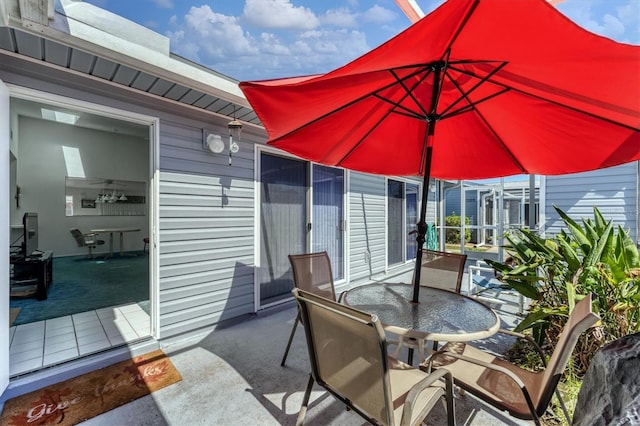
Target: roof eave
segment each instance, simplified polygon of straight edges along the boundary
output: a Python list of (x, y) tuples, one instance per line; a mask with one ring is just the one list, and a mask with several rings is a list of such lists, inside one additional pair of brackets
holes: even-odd
[(61, 0), (62, 10), (53, 10), (53, 0), (5, 0), (4, 8), (0, 8), (0, 22), (5, 26), (20, 30), (85, 51), (90, 52), (135, 69), (140, 69), (167, 80), (184, 85), (245, 107), (251, 108), (239, 87), (237, 81), (175, 59), (170, 56), (167, 39), (165, 50), (161, 39), (166, 37), (153, 33), (157, 43), (144, 45), (138, 44), (96, 26), (98, 22), (106, 23), (116, 20), (121, 24), (125, 23), (129, 32), (143, 32), (148, 36), (152, 31), (109, 12), (86, 3)]

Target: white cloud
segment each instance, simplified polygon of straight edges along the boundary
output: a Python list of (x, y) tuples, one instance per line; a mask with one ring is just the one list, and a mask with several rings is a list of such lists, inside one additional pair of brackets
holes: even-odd
[(319, 20), (310, 9), (300, 6), (296, 7), (288, 0), (246, 0), (243, 15), (247, 22), (259, 28), (272, 29), (305, 30), (316, 28), (319, 24)]
[(176, 16), (170, 17), (170, 23), (175, 29), (166, 33), (171, 42), (171, 50), (180, 55), (200, 63), (214, 63), (227, 57), (231, 58), (243, 55), (250, 55), (256, 53), (249, 36), (244, 34), (243, 29), (239, 24), (237, 18), (213, 12), (209, 6), (192, 7), (184, 17), (182, 23)]
[(256, 50), (260, 52), (253, 57), (238, 58), (225, 64), (218, 63), (214, 68), (226, 74), (243, 80), (277, 78), (290, 76), (315, 74), (329, 71), (345, 64), (368, 50), (365, 34), (357, 31), (349, 31), (345, 30), (331, 31), (311, 30), (298, 35), (294, 40), (286, 42), (273, 35), (263, 33), (256, 41)]
[(385, 24), (395, 20), (398, 16), (397, 13), (389, 9), (384, 8), (378, 5), (373, 6), (363, 13), (363, 21), (378, 24)]
[(614, 2), (599, 0), (582, 0), (580, 1), (568, 1), (558, 4), (557, 8), (564, 14), (577, 24), (589, 31), (618, 41), (636, 44), (640, 42), (640, 2), (637, 0), (630, 0)]
[(328, 25), (343, 28), (357, 28), (357, 15), (344, 8), (334, 9), (329, 10), (323, 15), (319, 17), (321, 25)]
[(157, 7), (162, 8), (169, 9), (173, 9), (174, 5), (173, 4), (173, 0), (151, 0)]
[[(206, 6), (192, 7), (185, 16), (173, 16), (168, 20), (171, 30), (165, 33), (171, 39), (171, 51), (239, 80), (256, 80), (327, 72), (352, 60), (369, 50), (366, 33), (351, 28), (356, 17), (343, 10), (323, 15), (322, 22), (326, 22), (324, 26), (316, 25), (306, 30), (279, 30), (251, 31), (247, 20), (217, 12)], [(280, 4), (291, 5), (286, 1), (280, 0)]]
[(640, 2), (636, 0), (629, 0), (627, 4), (622, 6), (616, 7), (616, 14), (627, 30), (624, 39), (620, 39), (623, 41), (635, 44), (640, 44)]
[(620, 19), (611, 15), (607, 14), (603, 16), (603, 28), (602, 32), (609, 35), (610, 38), (616, 39), (620, 39), (624, 35), (625, 31), (625, 26)]

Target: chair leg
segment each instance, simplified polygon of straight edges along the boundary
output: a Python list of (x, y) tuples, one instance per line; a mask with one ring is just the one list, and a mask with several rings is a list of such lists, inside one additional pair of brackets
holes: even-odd
[(572, 424), (572, 422), (569, 414), (565, 404), (558, 389), (556, 388), (555, 392), (556, 396), (558, 399), (562, 410), (565, 417), (567, 421), (567, 424)]
[(281, 362), (281, 366), (284, 366), (286, 361), (291, 344), (297, 328), (298, 323), (300, 320), (300, 313), (298, 310), (298, 313), (294, 322), (288, 342)]
[(94, 257), (92, 253), (92, 246), (87, 246), (89, 251), (89, 258), (94, 259)]
[(446, 406), (448, 426), (456, 426), (455, 411), (455, 405), (453, 391), (453, 380), (451, 376), (446, 377)]
[(310, 374), (309, 380), (307, 386), (301, 407), (301, 408), (296, 421), (296, 426), (302, 426), (304, 419), (306, 415), (308, 404), (314, 381), (313, 376)]

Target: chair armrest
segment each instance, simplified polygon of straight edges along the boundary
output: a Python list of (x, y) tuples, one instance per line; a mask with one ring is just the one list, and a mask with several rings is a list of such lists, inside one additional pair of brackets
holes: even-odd
[[(440, 355), (449, 356), (455, 358), (490, 369), (504, 374), (517, 384), (520, 389), (528, 394), (525, 385), (520, 378), (511, 371), (503, 367), (493, 364), (485, 362), (480, 360), (444, 350), (445, 351), (439, 351)], [(442, 367), (437, 370), (443, 369), (442, 368), (446, 369), (446, 367)], [(430, 360), (430, 364), (433, 358), (433, 356)]]
[[(443, 369), (439, 369), (434, 372), (428, 374), (429, 375), (414, 385), (407, 394), (403, 410), (401, 421), (402, 426), (411, 424), (414, 405), (422, 392), (432, 386), (437, 381), (443, 377), (445, 380), (448, 403), (453, 401), (453, 380), (450, 371)], [(426, 413), (420, 413), (426, 415), (431, 407), (429, 406)], [(452, 401), (448, 401), (450, 397)]]
[(499, 329), (498, 332), (499, 333), (508, 335), (523, 339), (527, 341), (532, 345), (539, 355), (545, 369), (547, 365), (545, 358), (544, 353), (541, 348), (534, 339), (527, 335), (509, 330), (503, 329)]
[[(520, 389), (526, 401), (533, 418), (535, 419), (537, 424), (538, 414), (532, 400), (528, 390), (522, 380), (514, 373), (508, 369), (494, 364), (489, 363), (465, 356), (448, 351), (443, 351), (443, 355), (459, 359), (503, 374), (514, 382)], [(559, 392), (555, 393), (559, 396)], [(429, 363), (430, 365), (432, 360), (431, 359)]]

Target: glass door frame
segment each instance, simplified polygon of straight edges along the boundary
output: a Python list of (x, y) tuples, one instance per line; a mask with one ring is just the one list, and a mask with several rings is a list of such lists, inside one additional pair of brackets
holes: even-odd
[[(410, 238), (415, 238), (415, 234), (408, 235), (409, 225), (407, 215), (407, 185), (411, 185), (416, 187), (416, 217), (418, 220), (420, 212), (422, 188), (423, 182), (402, 177), (392, 176), (385, 177), (385, 269), (388, 271), (414, 261), (415, 255), (412, 258), (407, 251), (409, 247), (408, 242)], [(391, 248), (389, 244), (389, 235), (390, 231), (389, 226), (389, 183), (392, 181), (397, 182), (402, 184), (402, 203), (401, 232), (407, 232), (402, 243), (402, 261), (390, 264), (389, 256), (389, 252)], [(417, 250), (417, 242), (416, 244), (416, 252)]]
[(149, 227), (149, 281), (150, 319), (150, 337), (157, 339), (160, 338), (159, 317), (159, 256), (158, 242), (159, 234), (159, 172), (160, 156), (159, 152), (160, 134), (159, 118), (97, 103), (47, 92), (10, 83), (5, 83), (9, 90), (10, 99), (14, 98), (71, 109), (148, 127), (149, 131), (148, 151), (149, 171), (147, 186), (149, 197), (147, 204), (147, 211)]

